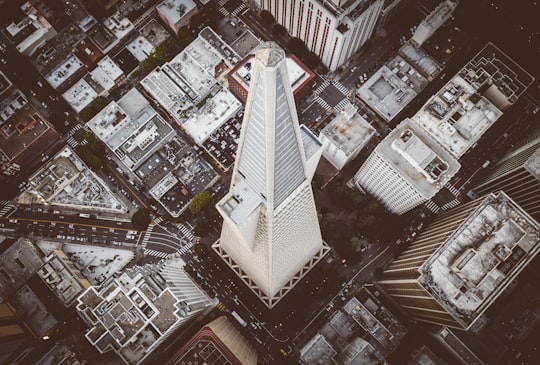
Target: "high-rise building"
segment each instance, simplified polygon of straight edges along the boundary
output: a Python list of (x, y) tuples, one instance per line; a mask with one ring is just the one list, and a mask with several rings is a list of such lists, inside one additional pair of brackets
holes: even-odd
[(78, 297), (77, 311), (90, 328), (85, 335), (88, 340), (101, 354), (112, 350), (127, 364), (139, 364), (147, 360), (154, 350), (168, 338), (187, 323), (212, 308), (217, 301), (210, 299), (192, 280), (183, 270), (184, 262), (178, 258), (156, 265), (136, 266), (125, 271), (118, 277), (108, 281), (100, 287), (90, 287)]
[(448, 151), (430, 137), (427, 132), (409, 119), (406, 119), (395, 128), (375, 149), (355, 175), (354, 180), (358, 188), (364, 189), (384, 204), (387, 209), (396, 214), (402, 214), (431, 199), (448, 181), (459, 169), (461, 165)]
[(285, 27), (290, 35), (303, 40), (309, 50), (317, 54), (325, 65), (332, 71), (344, 63), (371, 37), (385, 0), (355, 0), (351, 1), (341, 0), (255, 0), (258, 7), (271, 13), (279, 24)]
[(467, 330), (481, 322), (484, 313), (497, 299), (536, 255), (540, 249), (540, 224), (532, 218), (518, 205), (502, 191), (470, 202), (439, 215), (416, 239), (404, 252), (385, 269), (380, 283), (393, 298), (417, 320), (463, 330)]
[(270, 41), (257, 51), (255, 58), (250, 86), (230, 190), (216, 206), (224, 221), (220, 240), (213, 245), (215, 249), (261, 299), (271, 308), (294, 286), (303, 275), (321, 259), (328, 250), (322, 239), (313, 194), (310, 183), (322, 152), (321, 142), (304, 126), (299, 126), (283, 50)]
[(167, 362), (167, 365), (198, 364), (217, 365), (227, 364), (234, 365), (257, 365), (257, 351), (227, 317), (221, 316), (204, 326)]
[(494, 166), (493, 170), (486, 176), (479, 180), (473, 190), (478, 195), (482, 195), (500, 190), (502, 190), (507, 194), (532, 216), (535, 220), (540, 221), (540, 137), (529, 143), (508, 154)]

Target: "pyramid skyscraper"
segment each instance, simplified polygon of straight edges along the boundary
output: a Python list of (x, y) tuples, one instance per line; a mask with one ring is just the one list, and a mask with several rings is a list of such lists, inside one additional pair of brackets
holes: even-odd
[(269, 307), (273, 307), (330, 249), (322, 240), (315, 204), (311, 187), (311, 181), (322, 152), (322, 144), (306, 127), (299, 125), (287, 70), (284, 51), (272, 42), (268, 42), (256, 53), (237, 155), (233, 173), (230, 191), (216, 206), (224, 220), (221, 237), (213, 246), (226, 261)]

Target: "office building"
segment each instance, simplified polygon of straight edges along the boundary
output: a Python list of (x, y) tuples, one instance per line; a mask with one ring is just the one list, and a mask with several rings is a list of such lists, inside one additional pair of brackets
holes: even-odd
[(402, 214), (427, 201), (437, 194), (440, 190), (459, 169), (461, 165), (450, 153), (430, 137), (427, 132), (409, 119), (405, 119), (379, 144), (354, 176), (354, 180), (357, 187), (368, 192), (379, 201), (390, 211), (396, 214)]
[(371, 37), (385, 0), (355, 0), (351, 1), (341, 0), (324, 1), (320, 0), (256, 0), (255, 3), (258, 7), (271, 13), (279, 24), (285, 27), (291, 37), (295, 37), (303, 40), (309, 50), (318, 55), (323, 62), (332, 72), (344, 63)]
[(258, 356), (256, 350), (246, 339), (242, 334), (225, 316), (221, 316), (201, 328), (167, 363), (167, 365), (197, 364), (201, 360), (201, 364), (216, 365), (226, 364), (235, 365), (256, 365)]
[(323, 144), (323, 156), (337, 169), (341, 170), (345, 165), (358, 156), (361, 150), (364, 148), (376, 131), (363, 117), (358, 114), (357, 109), (351, 104), (347, 104), (343, 111), (334, 118), (321, 132), (319, 136)]
[(178, 331), (183, 325), (209, 310), (217, 303), (206, 295), (192, 280), (183, 269), (185, 263), (180, 259), (174, 259), (155, 265), (136, 266), (126, 270), (118, 277), (112, 278), (99, 287), (92, 286), (78, 297), (77, 311), (90, 328), (84, 336), (101, 354), (112, 350), (127, 364), (139, 364), (144, 362), (158, 346), (173, 334), (178, 335)]
[(190, 19), (193, 15), (198, 13), (198, 9), (196, 3), (191, 0), (165, 0), (159, 4), (156, 8), (158, 14), (164, 23), (177, 35), (180, 29), (184, 26), (189, 25)]
[(540, 222), (540, 138), (537, 139), (509, 153), (500, 161), (495, 165), (490, 173), (474, 184), (473, 191), (479, 196), (502, 190), (509, 196), (535, 219)]
[(403, 253), (386, 268), (379, 284), (416, 320), (467, 331), (476, 325), (481, 326), (485, 312), (497, 299), (536, 255), (540, 248), (540, 224), (536, 221), (502, 191), (473, 201), (441, 214), (427, 227)]
[(430, 38), (439, 28), (445, 24), (448, 19), (452, 16), (454, 10), (458, 4), (458, 0), (445, 0), (438, 5), (427, 17), (423, 19), (417, 28), (413, 35), (412, 39), (418, 46), (422, 46), (422, 44)]
[(245, 112), (230, 190), (216, 206), (224, 221), (220, 240), (214, 244), (214, 248), (261, 299), (267, 306), (272, 307), (321, 259), (328, 250), (322, 239), (313, 194), (310, 183), (322, 151), (321, 143), (307, 128), (299, 126), (294, 101), (289, 82), (284, 53), (275, 43), (269, 42), (256, 52), (250, 89)]

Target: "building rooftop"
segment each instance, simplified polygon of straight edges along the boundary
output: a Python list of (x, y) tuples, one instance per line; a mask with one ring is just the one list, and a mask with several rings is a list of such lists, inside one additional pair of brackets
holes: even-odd
[(204, 292), (195, 285), (183, 269), (185, 263), (179, 259), (173, 259), (158, 265), (135, 266), (126, 270), (111, 281), (98, 288), (92, 287), (86, 290), (79, 298), (77, 309), (91, 327), (85, 336), (101, 353), (113, 349), (127, 364), (136, 364), (141, 362), (167, 337), (182, 324), (214, 303)]
[(420, 127), (418, 126), (409, 119), (404, 119), (376, 148), (377, 153), (385, 159), (405, 179), (426, 197), (431, 198), (440, 190), (459, 169), (461, 166), (457, 160)]
[(28, 104), (28, 100), (25, 96), (19, 89), (13, 88), (8, 92), (9, 86), (7, 86), (0, 94), (2, 97), (0, 100), (0, 127), (2, 130), (2, 134), (6, 135), (11, 133), (11, 129), (9, 125), (5, 125), (6, 121), (10, 120), (14, 116), (18, 113), (16, 112), (22, 109)]
[(43, 264), (40, 254), (31, 241), (26, 238), (21, 238), (17, 239), (7, 239), (2, 242), (2, 252), (0, 256), (0, 271), (3, 275), (0, 275), (0, 299), (3, 303), (10, 297), (33, 276)]
[(457, 0), (447, 0), (442, 2), (425, 18), (421, 22), (417, 28), (412, 38), (418, 45), (422, 45), (426, 40), (450, 18), (459, 1)]
[(78, 113), (91, 103), (98, 95), (94, 88), (83, 78), (82, 78), (65, 92), (61, 95), (71, 107), (74, 110)]
[(31, 194), (34, 204), (47, 204), (74, 208), (121, 213), (127, 212), (127, 208), (95, 173), (85, 165), (70, 147), (66, 147), (52, 158), (39, 170), (29, 178), (30, 186), (25, 194)]
[(37, 274), (45, 283), (63, 304), (67, 307), (74, 303), (80, 293), (85, 289), (91, 286), (90, 283), (73, 264), (66, 254), (61, 250), (56, 250), (53, 254), (49, 255), (45, 264), (39, 270)]
[(515, 203), (502, 192), (497, 195), (491, 194), (484, 198), (478, 207), (427, 261), (419, 269), (421, 274), (419, 281), (462, 326), (468, 329), (513, 280), (522, 269), (533, 259), (540, 249), (540, 225), (529, 216)]
[(158, 11), (164, 15), (172, 24), (176, 24), (188, 13), (193, 10), (196, 6), (195, 2), (191, 0), (165, 0), (156, 7)]
[(219, 201), (216, 207), (221, 211), (224, 212), (224, 216), (228, 217), (237, 225), (241, 225), (263, 202), (262, 198), (248, 186), (244, 180), (240, 180), (236, 186), (226, 195)]
[(459, 71), (458, 75), (471, 85), (476, 90), (484, 90), (481, 93), (500, 110), (504, 110), (515, 102), (535, 80), (531, 75), (499, 49), (493, 43), (488, 43), (477, 55)]
[(495, 122), (503, 113), (488, 100), (479, 94), (476, 89), (458, 75), (456, 75), (436, 94), (430, 98), (418, 112), (413, 116), (413, 120), (422, 126), (435, 139), (458, 159), (473, 146), (479, 139)]
[[(55, 141), (41, 139), (47, 135), (51, 138), (57, 137), (57, 133), (49, 122), (28, 102), (18, 90), (10, 96), (11, 103), (5, 106), (0, 112), (2, 119), (7, 118), (0, 126), (0, 149), (9, 160), (14, 160), (23, 155), (28, 148), (36, 148), (35, 153), (41, 153), (44, 146), (38, 146), (38, 144), (49, 144)], [(36, 155), (25, 157), (25, 159), (35, 159)], [(23, 164), (23, 161), (19, 161), (18, 164)], [(2, 100), (2, 104), (8, 99)]]
[[(300, 61), (293, 55), (288, 54), (286, 57), (286, 63), (289, 79), (293, 94), (297, 91), (314, 77), (314, 74), (306, 67), (300, 63)], [(254, 54), (249, 55), (231, 71), (232, 73), (232, 77), (247, 91), (249, 90), (254, 59)]]
[(150, 54), (155, 50), (155, 46), (148, 41), (144, 36), (140, 35), (128, 43), (126, 47), (131, 54), (140, 62), (148, 58)]
[(300, 356), (303, 362), (308, 365), (334, 365), (335, 363), (334, 358), (337, 353), (334, 349), (331, 344), (328, 343), (325, 337), (320, 334), (316, 334), (300, 351)]
[(358, 114), (356, 108), (349, 104), (347, 108), (336, 116), (320, 133), (330, 140), (334, 145), (348, 156), (352, 154), (359, 149), (366, 145), (375, 132), (375, 128), (370, 125), (363, 117)]
[(186, 95), (181, 87), (169, 77), (167, 73), (158, 68), (156, 68), (140, 82), (144, 89), (174, 118), (176, 122), (181, 123), (188, 117), (187, 112), (194, 106), (190, 100)]
[(427, 85), (427, 80), (416, 71), (417, 70), (399, 56), (397, 56), (383, 66), (358, 89), (357, 94), (385, 120), (389, 122)]
[(79, 58), (73, 54), (72, 54), (54, 68), (47, 74), (44, 76), (48, 83), (55, 89), (59, 87), (67, 80), (74, 75), (77, 71), (81, 70), (84, 66), (83, 62)]
[(198, 36), (200, 39), (207, 43), (207, 45), (213, 49), (213, 51), (219, 53), (221, 59), (226, 63), (229, 68), (237, 64), (241, 59), (241, 58), (238, 54), (230, 45), (223, 41), (221, 37), (213, 31), (213, 29), (209, 27), (205, 27), (205, 28), (201, 30)]
[(429, 81), (435, 78), (442, 70), (441, 65), (426, 52), (415, 44), (409, 41), (404, 44), (399, 50), (399, 55), (415, 69), (419, 73), (423, 76)]
[(241, 102), (227, 89), (223, 89), (212, 98), (208, 100), (199, 110), (195, 112), (183, 123), (183, 127), (186, 131), (194, 140), (199, 146), (217, 129), (221, 127), (224, 123), (235, 115), (242, 106)]

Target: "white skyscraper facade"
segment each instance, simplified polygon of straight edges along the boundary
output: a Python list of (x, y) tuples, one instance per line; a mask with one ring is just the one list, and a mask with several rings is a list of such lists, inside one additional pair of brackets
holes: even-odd
[(353, 178), (357, 187), (364, 189), (384, 204), (387, 209), (396, 214), (402, 214), (425, 202), (433, 197), (460, 168), (460, 164), (449, 152), (430, 137), (427, 132), (407, 118), (391, 132), (375, 149)]
[(322, 144), (307, 128), (299, 126), (293, 96), (288, 78), (284, 51), (270, 41), (256, 53), (254, 65), (230, 191), (216, 206), (224, 220), (221, 237), (213, 246), (226, 261), (269, 307), (273, 307), (298, 281), (312, 267), (321, 259), (328, 250), (322, 239), (311, 184), (314, 171), (322, 152)]
[(371, 36), (385, 0), (358, 0), (354, 1), (336, 0), (256, 0), (255, 3), (262, 9), (271, 13), (279, 24), (283, 25), (291, 36), (302, 39), (309, 50), (318, 55), (323, 63), (332, 71), (348, 60)]

